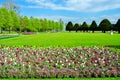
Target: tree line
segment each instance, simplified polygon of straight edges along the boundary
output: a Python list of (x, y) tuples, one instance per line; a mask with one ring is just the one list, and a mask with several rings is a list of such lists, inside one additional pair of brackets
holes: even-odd
[(49, 31), (59, 31), (63, 30), (64, 23), (63, 22), (61, 19), (59, 21), (47, 20), (46, 18), (44, 19), (40, 19), (32, 17), (34, 16), (29, 17), (25, 16), (19, 16), (14, 10), (10, 9), (10, 10), (6, 8), (2, 7), (1, 9), (0, 7), (0, 33), (4, 32), (2, 31), (7, 31), (12, 32), (10, 31), (25, 32), (34, 32)]
[(119, 34), (120, 32), (120, 19), (117, 19), (119, 20), (115, 23), (117, 24), (111, 24), (111, 22), (107, 19), (103, 19), (98, 26), (98, 24), (97, 24), (95, 20), (94, 19), (90, 25), (85, 22), (82, 23), (82, 25), (77, 23), (75, 24), (74, 25), (71, 21), (67, 23), (69, 24), (66, 25), (66, 31), (70, 31), (68, 32), (73, 31), (77, 31), (75, 32), (81, 31), (85, 32), (92, 31), (94, 33), (96, 31), (103, 31), (101, 32), (106, 33), (106, 31), (112, 31), (110, 30), (118, 31)]

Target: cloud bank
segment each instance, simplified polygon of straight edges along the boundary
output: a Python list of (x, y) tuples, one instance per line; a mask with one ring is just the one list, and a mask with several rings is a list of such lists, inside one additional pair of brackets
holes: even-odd
[(120, 0), (24, 0), (27, 2), (31, 4), (34, 4), (32, 5), (28, 5), (28, 8), (46, 8), (56, 10), (68, 10), (72, 11), (85, 12), (98, 12), (102, 11), (115, 9), (120, 8)]

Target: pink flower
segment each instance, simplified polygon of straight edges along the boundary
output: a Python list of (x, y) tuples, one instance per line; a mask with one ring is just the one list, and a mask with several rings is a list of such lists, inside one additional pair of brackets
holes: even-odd
[(18, 58), (18, 62), (21, 62), (21, 60), (22, 59)]
[(2, 56), (3, 59), (5, 59), (5, 56)]
[(97, 72), (99, 75), (102, 71), (102, 68), (98, 68)]
[(11, 63), (11, 61), (8, 61), (8, 65), (12, 64)]
[(12, 73), (16, 71), (13, 69), (10, 70), (11, 74)]

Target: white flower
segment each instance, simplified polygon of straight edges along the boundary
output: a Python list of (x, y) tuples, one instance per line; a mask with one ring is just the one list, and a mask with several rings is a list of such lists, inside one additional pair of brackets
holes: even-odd
[(66, 61), (67, 62), (68, 62), (67, 58)]
[(97, 62), (97, 60), (94, 61)]
[(62, 60), (60, 60), (60, 63), (62, 63)]
[(58, 65), (57, 62), (56, 65)]
[(98, 64), (93, 64), (96, 66)]
[(105, 63), (105, 61), (102, 62)]
[(99, 58), (98, 60), (100, 61), (102, 59)]
[(82, 60), (82, 58), (84, 57), (80, 56)]
[(10, 58), (10, 61), (12, 61), (12, 58)]
[(71, 65), (69, 62), (68, 65)]
[(6, 63), (6, 58), (5, 61)]
[(14, 62), (15, 65), (18, 63)]

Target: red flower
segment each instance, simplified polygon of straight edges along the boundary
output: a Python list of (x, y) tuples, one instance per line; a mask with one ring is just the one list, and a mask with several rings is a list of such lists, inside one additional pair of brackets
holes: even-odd
[(77, 64), (76, 60), (74, 63), (75, 64)]
[(37, 60), (36, 64), (38, 65), (39, 63)]
[(51, 60), (52, 59), (48, 58), (48, 61), (51, 62)]
[(93, 57), (92, 56), (91, 62), (94, 63), (95, 62), (95, 58)]
[(35, 50), (34, 52), (34, 56), (36, 56), (37, 52)]
[(98, 52), (96, 50), (92, 51), (96, 54), (98, 54)]
[(42, 60), (46, 59), (44, 58), (46, 57), (42, 57)]
[(4, 64), (4, 62), (1, 62), (2, 67)]

